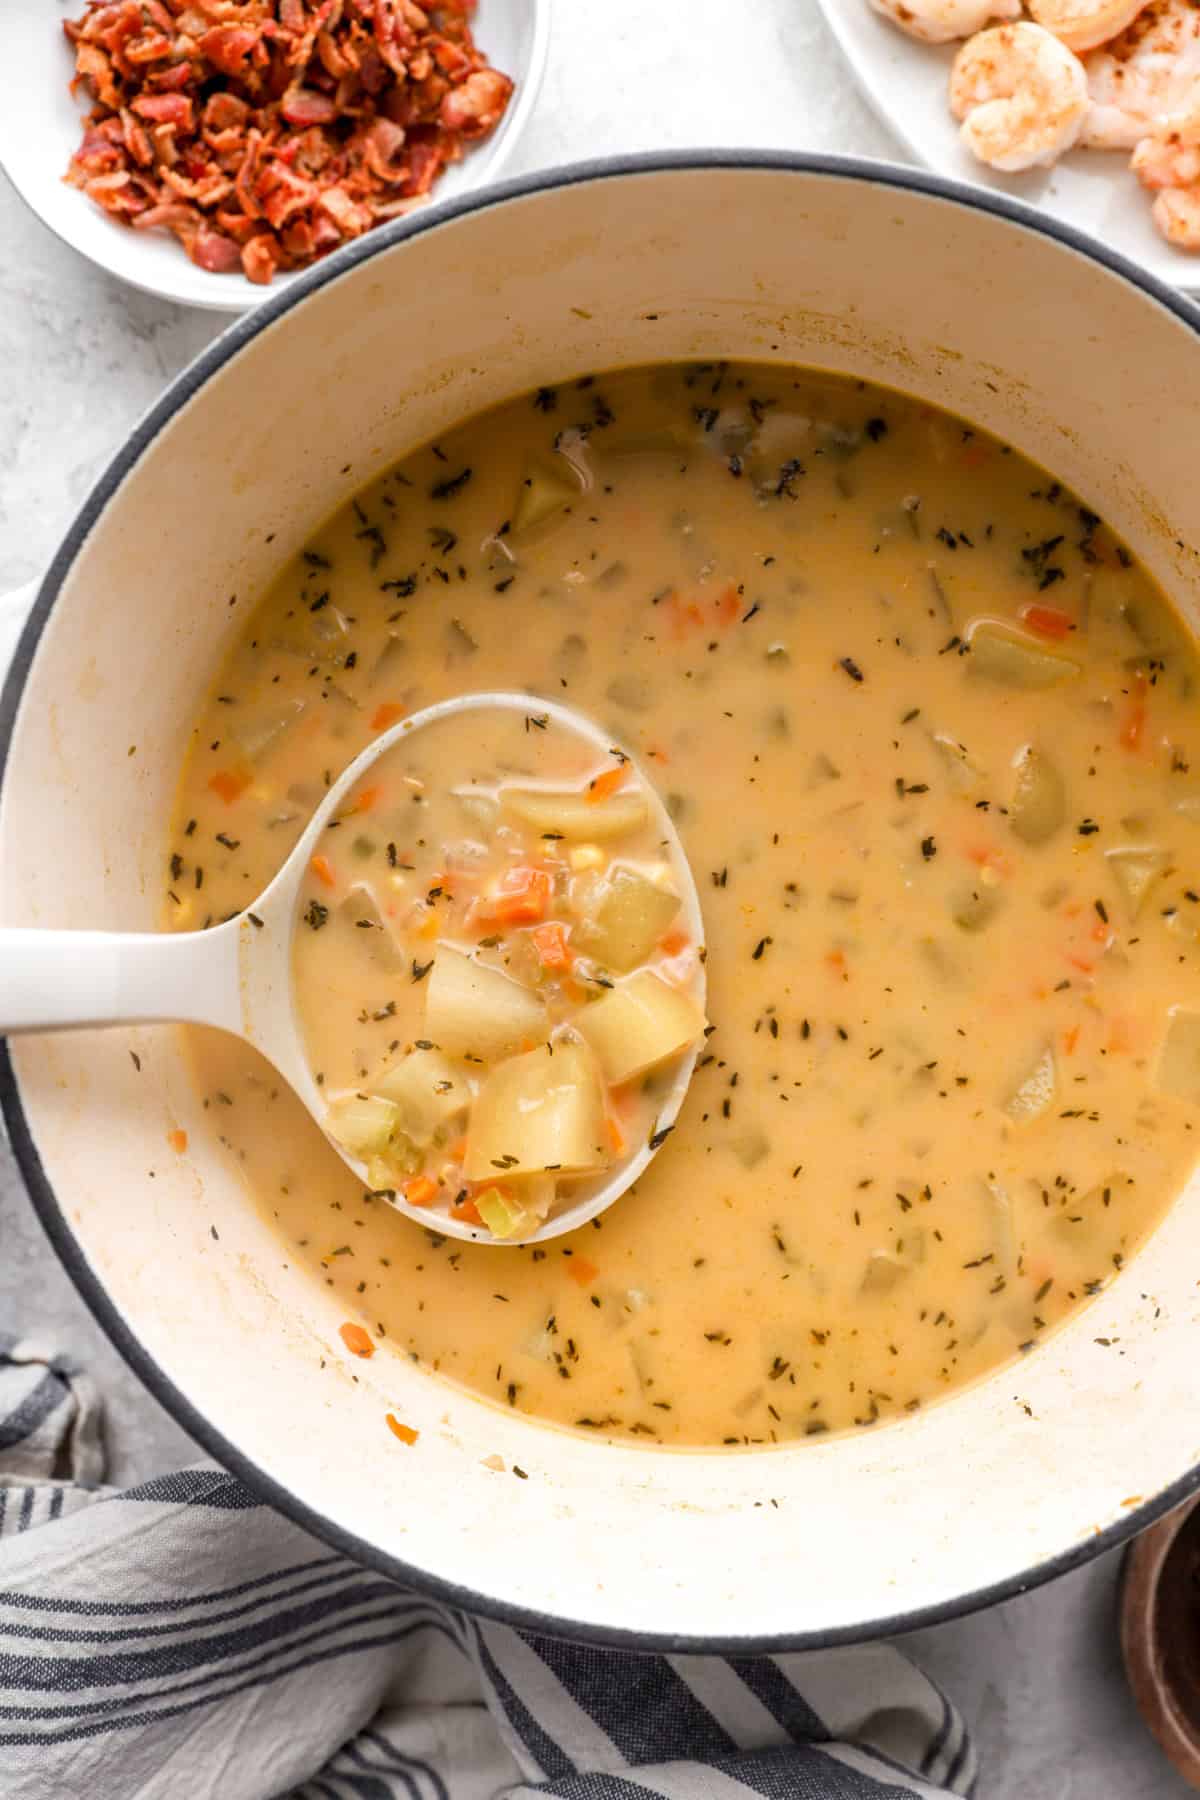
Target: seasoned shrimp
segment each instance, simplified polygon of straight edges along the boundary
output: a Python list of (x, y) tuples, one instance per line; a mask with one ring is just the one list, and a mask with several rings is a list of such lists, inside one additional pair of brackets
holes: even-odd
[(869, 0), (872, 7), (913, 38), (926, 43), (939, 44), (970, 37), (995, 20), (1014, 20), (1021, 16), (1023, 0)]
[(1152, 214), (1156, 228), (1168, 242), (1184, 250), (1200, 250), (1200, 103), (1191, 112), (1171, 122), (1166, 130), (1143, 139), (1135, 148), (1131, 165), (1145, 186), (1156, 193)]
[(1081, 62), (1056, 37), (1039, 25), (1023, 21), (983, 31), (965, 43), (955, 59), (950, 76), (949, 99), (953, 115), (962, 122), (961, 141), (978, 159), (999, 170), (1013, 172), (1052, 163), (1076, 142), (1088, 108), (1087, 85)]
[(1200, 88), (1200, 0), (1151, 0), (1128, 29), (1102, 49), (1091, 52), (1084, 60), (1091, 102), (1080, 140), (1083, 145), (1097, 149), (1132, 148), (1143, 138), (1165, 132), (1171, 118), (1190, 109)]
[(1027, 0), (1027, 9), (1034, 20), (1050, 31), (1071, 50), (1080, 53), (1104, 44), (1125, 30), (1147, 6), (1149, 0)]

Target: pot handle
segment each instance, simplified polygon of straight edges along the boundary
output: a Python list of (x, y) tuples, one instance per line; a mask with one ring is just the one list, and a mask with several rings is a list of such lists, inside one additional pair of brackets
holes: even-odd
[(14, 656), (21, 635), (41, 585), (39, 578), (0, 596), (0, 684), (4, 680)]

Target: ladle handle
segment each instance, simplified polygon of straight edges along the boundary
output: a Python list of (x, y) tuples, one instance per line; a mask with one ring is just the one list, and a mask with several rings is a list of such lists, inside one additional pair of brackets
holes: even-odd
[(141, 1022), (178, 1021), (208, 1024), (241, 1033), (237, 927), (219, 927), (213, 931), (181, 934), (83, 932), (16, 928), (0, 929), (0, 1035)]

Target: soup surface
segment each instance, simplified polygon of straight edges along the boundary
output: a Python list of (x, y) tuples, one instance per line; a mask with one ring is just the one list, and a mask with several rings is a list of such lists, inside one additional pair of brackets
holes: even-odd
[[(460, 691), (510, 689), (575, 706), (635, 752), (670, 808), (701, 890), (711, 1032), (674, 1132), (630, 1194), (582, 1231), (540, 1246), (497, 1248), (446, 1240), (364, 1192), (263, 1063), (229, 1040), (197, 1033), (196, 1064), (206, 1101), (286, 1247), (344, 1298), (348, 1321), (485, 1397), (566, 1426), (675, 1444), (775, 1444), (911, 1411), (1024, 1351), (1115, 1276), (1193, 1169), (1200, 1088), (1200, 773), (1194, 652), (1159, 591), (1098, 518), (1041, 470), (963, 422), (896, 394), (800, 370), (714, 365), (635, 371), (538, 390), (421, 449), (358, 495), (282, 571), (227, 660), (197, 722), (170, 847), (168, 921), (192, 930), (247, 905), (280, 864), (327, 783), (386, 723)], [(409, 1006), (407, 967), (378, 1003)], [(382, 1020), (342, 1045), (374, 1051)]]

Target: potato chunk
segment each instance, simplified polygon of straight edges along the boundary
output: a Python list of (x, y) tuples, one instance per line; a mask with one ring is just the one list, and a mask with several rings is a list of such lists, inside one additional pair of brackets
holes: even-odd
[(484, 1081), (470, 1115), (464, 1173), (471, 1182), (551, 1171), (577, 1173), (603, 1168), (611, 1158), (607, 1145), (604, 1092), (595, 1059), (582, 1044), (563, 1039), (499, 1063)]
[(633, 867), (618, 865), (611, 869), (591, 918), (581, 925), (576, 935), (590, 955), (608, 967), (624, 973), (646, 959), (676, 917), (680, 904), (677, 893), (657, 885)]
[(499, 971), (476, 962), (464, 952), (444, 944), (438, 949), (428, 981), (425, 1016), (426, 1034), (446, 1055), (468, 1056), (486, 1061), (508, 1054), (524, 1042), (545, 1036), (547, 1029), (546, 1011), (538, 996)]
[(1168, 866), (1169, 856), (1165, 850), (1149, 847), (1109, 850), (1106, 854), (1106, 860), (1122, 893), (1129, 918), (1136, 921), (1153, 886)]
[(515, 535), (525, 532), (543, 523), (555, 513), (569, 505), (580, 495), (580, 484), (567, 476), (532, 464), (520, 484), (512, 515), (512, 528)]
[(400, 1130), (415, 1144), (425, 1148), (465, 1110), (470, 1100), (470, 1093), (466, 1083), (439, 1051), (416, 1048), (410, 1051), (371, 1082), (371, 1092), (390, 1101), (398, 1108)]
[(644, 796), (636, 792), (616, 793), (596, 802), (585, 791), (560, 791), (505, 787), (499, 792), (502, 810), (537, 832), (579, 841), (592, 842), (606, 841), (632, 832), (645, 823), (648, 809)]
[(686, 1050), (698, 1039), (706, 1024), (702, 1010), (691, 997), (673, 988), (649, 971), (641, 971), (578, 1014), (573, 1022), (595, 1052), (606, 1080), (616, 1086)]
[(1029, 845), (1040, 845), (1050, 840), (1062, 827), (1066, 814), (1066, 793), (1063, 779), (1055, 763), (1042, 752), (1029, 745), (1017, 758), (1015, 782), (1009, 809), (1009, 823), (1014, 833)]
[(1154, 1079), (1160, 1091), (1196, 1106), (1200, 1106), (1200, 1014), (1180, 1009), (1173, 1009)]
[(975, 627), (969, 638), (968, 672), (971, 676), (1011, 687), (1029, 690), (1047, 688), (1079, 675), (1080, 665), (1070, 659), (1050, 652), (1004, 627), (986, 622)]
[(1057, 1070), (1053, 1050), (1047, 1045), (1006, 1102), (1003, 1109), (1014, 1123), (1022, 1125), (1029, 1124), (1043, 1116), (1053, 1104), (1057, 1093)]

